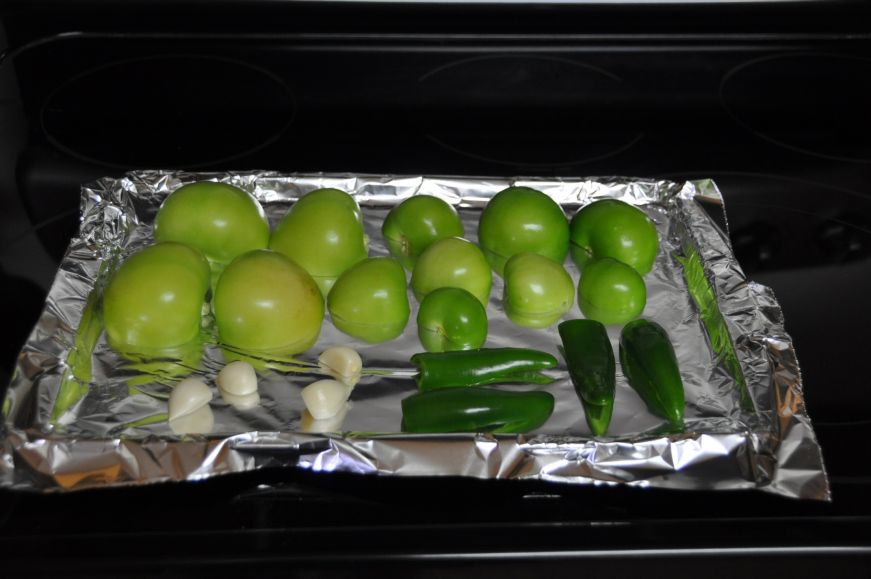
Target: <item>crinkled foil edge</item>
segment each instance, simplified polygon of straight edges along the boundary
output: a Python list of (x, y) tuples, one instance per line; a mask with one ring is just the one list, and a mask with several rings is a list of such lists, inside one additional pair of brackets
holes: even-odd
[[(688, 237), (694, 240), (709, 283), (715, 294), (722, 318), (736, 351), (746, 383), (757, 390), (750, 395), (758, 422), (752, 425), (751, 446), (756, 455), (753, 461), (758, 478), (768, 483), (760, 486), (762, 490), (786, 496), (831, 501), (830, 487), (823, 460), (822, 453), (805, 406), (801, 373), (792, 339), (786, 331), (783, 313), (771, 287), (748, 281), (733, 253), (727, 234), (697, 212), (686, 210)], [(727, 217), (722, 196), (712, 180), (700, 180), (686, 185), (694, 190), (693, 199), (718, 199)], [(690, 203), (689, 196), (683, 195), (680, 203)]]
[[(567, 201), (582, 205), (597, 186), (626, 186), (627, 195), (654, 196), (664, 203), (679, 203), (687, 237), (698, 252), (744, 374), (754, 408), (746, 429), (732, 432), (713, 421), (707, 430), (641, 439), (585, 439), (553, 436), (433, 435), (315, 435), (285, 432), (251, 432), (220, 439), (77, 440), (51, 434), (51, 414), (63, 376), (70, 371), (70, 351), (84, 307), (46, 308), (23, 351), (3, 408), (5, 420), (0, 426), (0, 486), (33, 491), (53, 491), (198, 479), (274, 466), (401, 476), (435, 476), (458, 475), (484, 478), (537, 479), (565, 483), (687, 489), (758, 489), (793, 498), (831, 500), (821, 453), (804, 405), (800, 371), (791, 339), (785, 331), (782, 312), (770, 288), (747, 281), (733, 255), (726, 234), (708, 217), (702, 205), (724, 212), (722, 196), (712, 181), (675, 183), (622, 178), (541, 180), (456, 177), (435, 178), (355, 175), (284, 175), (273, 173), (198, 174), (142, 170), (119, 180), (104, 178), (83, 188), (81, 233), (70, 245), (52, 289), (73, 287), (81, 304), (85, 304), (101, 267), (116, 257), (115, 249), (126, 240), (135, 224), (135, 207), (140, 183), (183, 182), (198, 178), (216, 178), (243, 185), (258, 179), (297, 179), (355, 190), (367, 183), (374, 198), (392, 183), (442, 185), (447, 190), (464, 183), (485, 182), (498, 188), (512, 184), (577, 183), (577, 194)], [(482, 206), (487, 199), (470, 197), (459, 200), (460, 205)], [(60, 456), (75, 467), (66, 472), (55, 470)], [(32, 352), (33, 344), (43, 344), (42, 351)]]

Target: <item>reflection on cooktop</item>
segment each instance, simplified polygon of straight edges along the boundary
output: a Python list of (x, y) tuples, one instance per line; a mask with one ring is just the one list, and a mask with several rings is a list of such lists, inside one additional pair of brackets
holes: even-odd
[(465, 59), (440, 66), (419, 78), (418, 96), (421, 107), (429, 111), (427, 125), (423, 129), (431, 140), (448, 150), (464, 156), (492, 163), (526, 167), (550, 167), (569, 166), (603, 159), (620, 153), (636, 144), (643, 136), (636, 128), (622, 126), (619, 104), (629, 99), (629, 89), (620, 77), (605, 70), (565, 58), (538, 56), (492, 55)]
[(283, 80), (265, 70), (246, 63), (209, 56), (157, 56), (111, 63), (73, 77), (49, 96), (42, 110), (42, 126), (50, 141), (61, 150), (81, 160), (126, 169), (137, 167), (167, 167), (194, 168), (240, 158), (273, 143), (293, 121), (295, 107), (293, 95)]
[(804, 53), (769, 56), (749, 61), (729, 71), (722, 80), (721, 91), (722, 103), (738, 122), (764, 139), (796, 151), (833, 160), (871, 162), (871, 116), (866, 100), (871, 88), (871, 60), (854, 56), (819, 53)]
[(713, 178), (725, 198), (731, 240), (735, 254), (747, 274), (766, 271), (836, 265), (841, 263), (862, 260), (871, 257), (871, 198), (850, 190), (792, 177), (750, 173), (710, 171), (694, 171), (664, 176), (673, 179)]

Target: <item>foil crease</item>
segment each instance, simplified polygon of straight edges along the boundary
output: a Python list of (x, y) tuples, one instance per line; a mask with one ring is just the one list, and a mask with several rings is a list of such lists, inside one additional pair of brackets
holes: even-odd
[[(820, 450), (804, 405), (800, 368), (777, 301), (770, 289), (747, 280), (733, 254), (726, 235), (712, 217), (725, 218), (723, 198), (713, 181), (675, 182), (621, 178), (593, 179), (524, 179), (316, 174), (307, 175), (260, 172), (200, 174), (141, 170), (118, 179), (104, 178), (82, 188), (80, 230), (64, 257), (40, 319), (21, 352), (3, 407), (0, 444), (0, 486), (43, 492), (199, 479), (275, 466), (396, 476), (465, 476), (496, 479), (537, 479), (563, 483), (689, 489), (756, 489), (796, 498), (831, 500)], [(357, 386), (341, 421), (305, 422), (299, 390), (319, 377), (315, 371), (269, 371), (260, 374), (260, 406), (239, 411), (216, 397), (210, 405), (215, 421), (210, 435), (175, 435), (167, 423), (165, 402), (174, 380), (194, 371), (211, 384), (225, 362), (209, 323), (203, 327), (209, 338), (199, 367), (179, 365), (170, 376), (127, 362), (105, 344), (96, 314), (103, 285), (124, 257), (153, 242), (151, 223), (164, 197), (183, 184), (206, 179), (227, 182), (253, 193), (261, 202), (273, 227), (298, 197), (320, 187), (335, 187), (352, 193), (363, 208), (365, 229), (371, 241), (370, 255), (388, 255), (379, 228), (390, 208), (411, 195), (433, 194), (458, 207), (468, 239), (475, 241), (480, 211), (491, 197), (509, 185), (527, 185), (547, 193), (571, 215), (581, 206), (601, 198), (619, 198), (644, 210), (657, 226), (662, 244), (653, 271), (645, 277), (649, 301), (643, 315), (662, 324), (675, 344), (687, 398), (685, 433), (663, 434), (661, 421), (650, 414), (620, 374), (609, 437), (591, 436), (563, 362), (553, 374), (557, 381), (545, 388), (557, 399), (553, 416), (537, 432), (514, 436), (481, 434), (413, 435), (400, 433), (400, 400), (416, 391), (408, 358), (418, 350), (415, 299), (408, 327), (400, 339), (370, 346), (339, 333), (326, 318), (318, 343), (300, 358), (309, 363), (328, 345), (343, 344), (358, 348), (369, 371)], [(524, 346), (552, 352), (559, 360), (557, 327), (533, 331), (512, 325), (500, 308), (502, 282), (496, 275), (488, 309), (491, 327), (487, 347)], [(616, 351), (620, 328), (614, 325), (608, 332)], [(578, 272), (569, 259), (565, 265), (577, 285)], [(576, 303), (566, 317), (583, 317)]]

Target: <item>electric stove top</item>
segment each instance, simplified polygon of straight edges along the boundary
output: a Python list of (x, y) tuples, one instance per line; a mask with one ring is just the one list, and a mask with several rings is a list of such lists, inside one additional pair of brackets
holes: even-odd
[(676, 180), (713, 178), (725, 197), (731, 244), (750, 279), (774, 288), (801, 363), (807, 405), (832, 481), (832, 504), (786, 500), (756, 492), (706, 493), (559, 486), (545, 483), (443, 479), (404, 479), (272, 470), (202, 482), (45, 496), (0, 492), (0, 545), (6, 565), (46, 573), (64, 567), (70, 576), (197, 576), (280, 569), (306, 576), (340, 576), (352, 572), (418, 576), (504, 572), (523, 577), (568, 570), (654, 577), (704, 571), (707, 577), (762, 576), (776, 563), (777, 576), (868, 576), (871, 572), (871, 461), (864, 459), (871, 436), (871, 395), (867, 375), (871, 266), (871, 38), (861, 30), (817, 31), (808, 20), (800, 31), (775, 25), (679, 34), (666, 21), (626, 25), (630, 32), (573, 32), (565, 21), (542, 31), (541, 14), (530, 8), (530, 30), (516, 22), (489, 33), (468, 23), (408, 33), (388, 24), (326, 24), (310, 15), (281, 32), (275, 22), (233, 31), (215, 17), (189, 26), (172, 20), (171, 33), (146, 18), (125, 28), (110, 17), (90, 20), (82, 14), (31, 24), (26, 11), (12, 12), (6, 23), (9, 49), (0, 65), (0, 152), (2, 301), (7, 328), (0, 353), (4, 381), (38, 313), (60, 258), (77, 227), (79, 184), (137, 168), (351, 172), (444, 175), (661, 177)]

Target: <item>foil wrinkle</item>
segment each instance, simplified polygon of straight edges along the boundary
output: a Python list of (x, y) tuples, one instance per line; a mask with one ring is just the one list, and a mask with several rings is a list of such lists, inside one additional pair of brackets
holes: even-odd
[[(733, 254), (726, 234), (711, 216), (725, 219), (723, 198), (713, 181), (675, 182), (624, 178), (523, 179), (360, 175), (353, 174), (207, 173), (137, 171), (120, 178), (104, 178), (82, 187), (80, 231), (71, 241), (37, 325), (22, 350), (4, 402), (0, 438), (0, 486), (42, 492), (201, 479), (273, 466), (388, 476), (464, 476), (493, 479), (538, 479), (567, 484), (612, 485), (682, 489), (756, 489), (796, 498), (830, 500), (821, 454), (804, 402), (800, 369), (778, 302), (770, 289), (747, 280)], [(569, 217), (580, 207), (598, 199), (617, 198), (640, 207), (655, 222), (662, 245), (653, 270), (646, 278), (649, 302), (642, 315), (662, 324), (675, 344), (687, 398), (686, 432), (667, 435), (620, 374), (609, 437), (592, 437), (563, 363), (547, 389), (557, 399), (553, 416), (537, 432), (514, 436), (481, 434), (413, 435), (401, 433), (400, 400), (416, 391), (408, 358), (421, 349), (417, 339), (415, 299), (409, 324), (401, 338), (381, 345), (366, 345), (340, 333), (326, 318), (318, 343), (301, 357), (308, 363), (330, 345), (348, 345), (360, 351), (367, 371), (353, 393), (343, 422), (308, 428), (299, 391), (320, 376), (315, 372), (271, 371), (260, 374), (260, 406), (238, 411), (216, 395), (211, 404), (215, 423), (210, 435), (176, 436), (167, 424), (166, 399), (177, 376), (160, 375), (143, 365), (131, 364), (109, 348), (99, 327), (99, 297), (108, 278), (126, 256), (153, 242), (151, 223), (163, 199), (180, 185), (207, 179), (228, 182), (256, 195), (273, 227), (297, 198), (319, 187), (335, 187), (353, 194), (362, 207), (371, 256), (388, 255), (379, 228), (389, 209), (411, 195), (436, 195), (459, 210), (468, 240), (475, 241), (479, 213), (493, 195), (512, 184), (539, 188), (562, 205)], [(559, 354), (556, 327), (533, 331), (512, 325), (501, 309), (502, 282), (496, 275), (487, 312), (491, 323), (487, 347), (524, 346)], [(200, 364), (175, 369), (200, 375), (211, 385), (226, 360), (214, 340), (214, 326), (206, 323), (203, 331), (209, 337)], [(620, 327), (608, 328), (616, 352)], [(577, 285), (579, 274), (569, 259), (565, 264)], [(583, 317), (576, 303), (566, 318)]]

